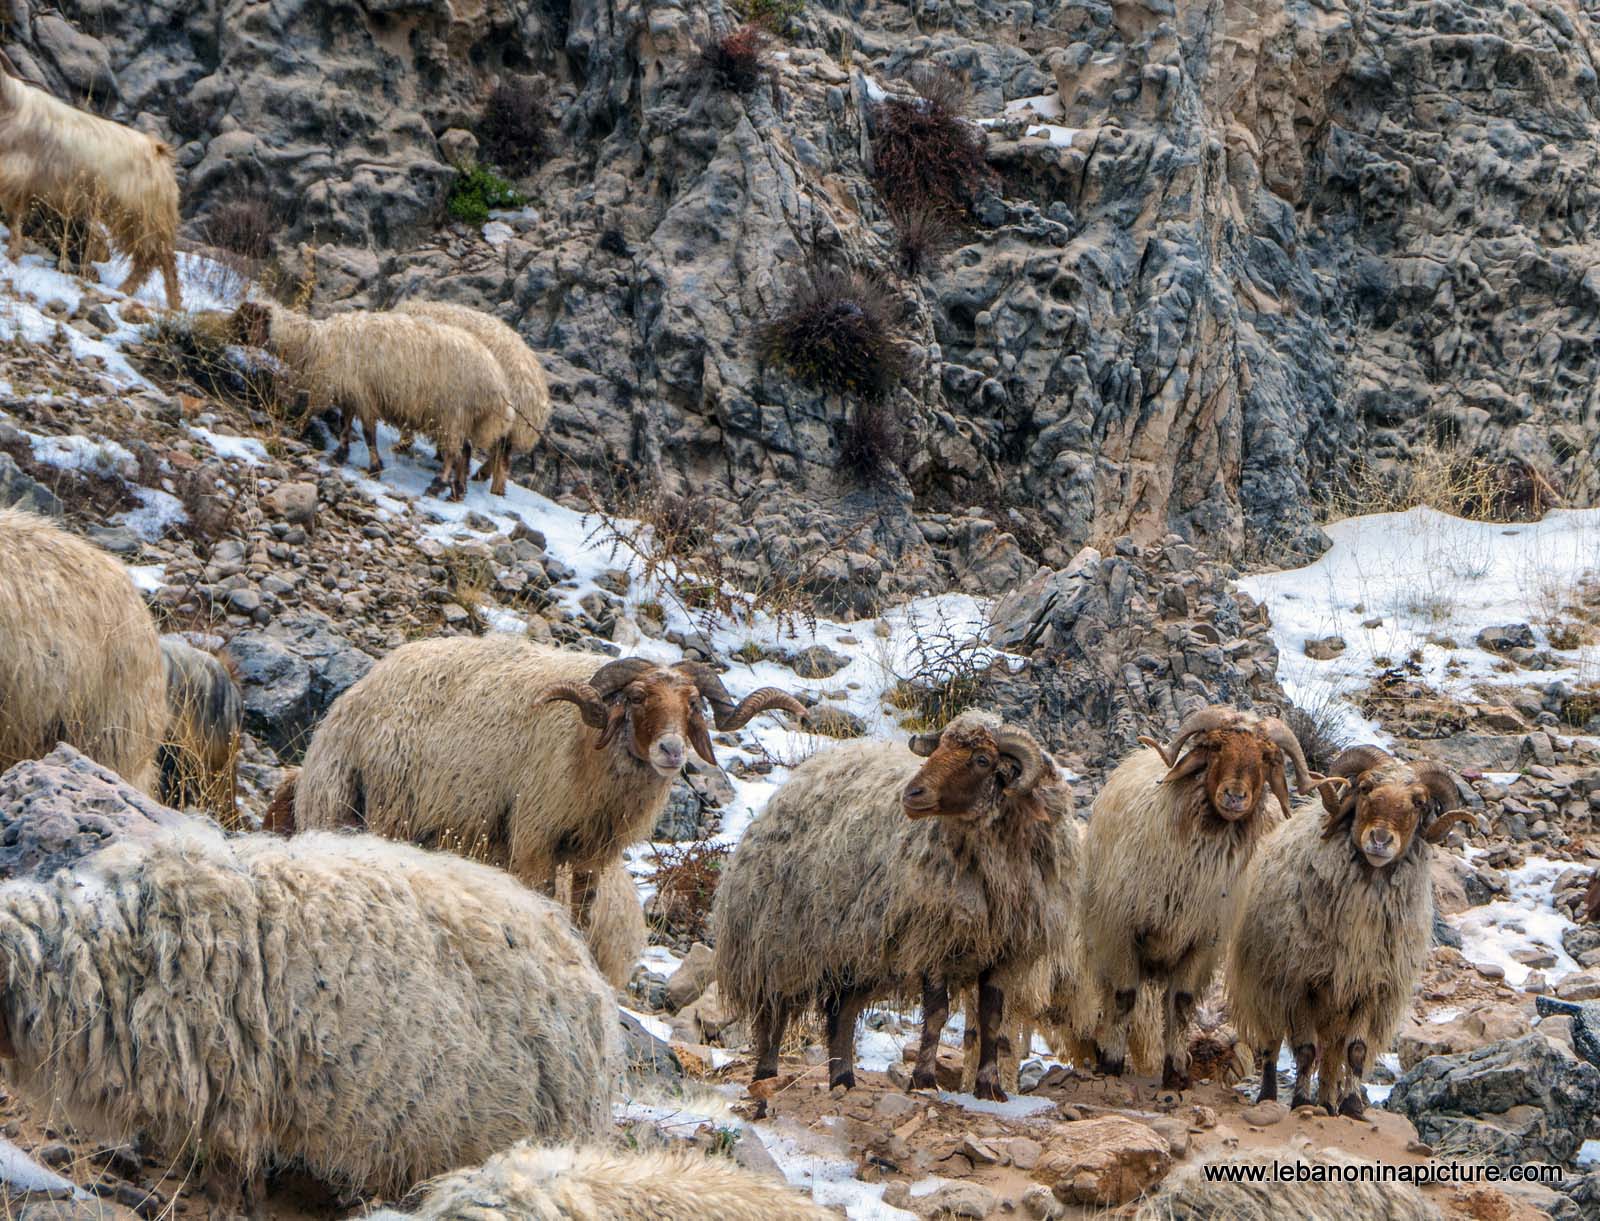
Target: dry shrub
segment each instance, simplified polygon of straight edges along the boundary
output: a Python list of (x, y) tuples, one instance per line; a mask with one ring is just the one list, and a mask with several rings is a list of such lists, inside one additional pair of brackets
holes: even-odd
[(907, 274), (914, 276), (934, 270), (942, 260), (958, 243), (962, 229), (960, 221), (950, 210), (934, 201), (925, 199), (907, 204), (890, 206), (888, 212), (898, 234), (901, 265)]
[(1335, 758), (1351, 743), (1342, 716), (1342, 698), (1331, 686), (1306, 697), (1303, 703), (1291, 704), (1283, 712), (1283, 719), (1298, 740), (1311, 769), (1325, 774)]
[(273, 204), (264, 194), (241, 191), (219, 201), (206, 215), (201, 225), (202, 235), (208, 244), (255, 262), (261, 262), (271, 257), (275, 238), (282, 228), (282, 220)]
[(485, 160), (514, 175), (526, 174), (547, 149), (549, 136), (554, 124), (541, 81), (535, 77), (518, 74), (496, 84), (487, 98), (476, 130), (481, 152)]
[(894, 682), (888, 697), (892, 705), (910, 715), (903, 725), (918, 732), (937, 732), (962, 712), (984, 702), (996, 660), (984, 630), (973, 631), (942, 619), (928, 624), (912, 615), (909, 621), (913, 641), (906, 666), (893, 674)]
[(1450, 443), (1432, 439), (1413, 445), (1400, 469), (1382, 468), (1358, 460), (1343, 489), (1332, 496), (1326, 506), (1328, 518), (1387, 512), (1400, 512), (1423, 505), (1449, 515), (1475, 521), (1535, 521), (1562, 502), (1558, 491), (1544, 474), (1520, 458), (1477, 454)]
[(714, 38), (702, 48), (697, 60), (698, 70), (708, 75), (716, 87), (741, 93), (748, 92), (756, 87), (768, 72), (766, 53), (768, 42), (767, 32), (758, 24), (749, 22), (737, 28)]
[(44, 247), (56, 253), (58, 267), (64, 271), (75, 268), (82, 274), (86, 274), (91, 263), (105, 261), (111, 257), (111, 251), (101, 226), (80, 215), (65, 215), (41, 200), (33, 200), (24, 223), (24, 231), (32, 235)]
[(169, 314), (162, 315), (147, 328), (138, 353), (149, 371), (190, 384), (203, 395), (229, 402), (253, 412), (261, 412), (278, 425), (304, 431), (306, 407), (290, 380), (273, 362), (254, 359), (238, 345), (229, 315), (217, 313)]
[(891, 398), (862, 399), (854, 405), (840, 440), (840, 462), (844, 469), (864, 480), (871, 481), (899, 468), (902, 462), (905, 448), (907, 424), (898, 402)]
[(495, 579), (494, 565), (490, 559), (472, 551), (458, 548), (449, 550), (441, 559), (447, 574), (447, 583), (455, 602), (467, 612), (469, 624), (474, 632), (480, 632), (484, 629), (483, 608), (489, 600), (489, 591)]
[(796, 283), (785, 309), (762, 327), (758, 336), (761, 357), (787, 369), (801, 383), (826, 392), (853, 394), (868, 399), (886, 397), (899, 383), (905, 371), (905, 353), (893, 330), (901, 312), (879, 280), (858, 271), (833, 268), (814, 268)]
[(651, 906), (651, 919), (663, 932), (673, 932), (703, 941), (707, 935), (712, 904), (722, 870), (731, 852), (730, 846), (703, 840), (679, 845), (655, 847), (655, 866), (650, 878), (656, 890), (656, 897)]
[(986, 142), (981, 130), (959, 117), (965, 101), (965, 82), (949, 73), (933, 71), (920, 74), (912, 81), (919, 94), (914, 98), (888, 98), (876, 107), (873, 149), (875, 185), (888, 206), (905, 210), (932, 206), (956, 218), (968, 214), (982, 190), (996, 178), (985, 157)]

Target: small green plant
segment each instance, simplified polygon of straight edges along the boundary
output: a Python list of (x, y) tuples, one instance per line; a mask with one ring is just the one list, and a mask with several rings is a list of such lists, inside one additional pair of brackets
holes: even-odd
[(491, 209), (514, 208), (523, 206), (526, 201), (507, 181), (485, 167), (474, 166), (459, 175), (452, 189), (448, 203), (448, 211), (453, 218), (466, 224), (479, 225), (487, 221)]

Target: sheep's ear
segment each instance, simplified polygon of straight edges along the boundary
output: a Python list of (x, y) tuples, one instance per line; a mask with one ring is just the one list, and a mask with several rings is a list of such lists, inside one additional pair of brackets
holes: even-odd
[(1447, 834), (1457, 823), (1472, 822), (1473, 815), (1466, 809), (1453, 809), (1441, 815), (1432, 822), (1423, 833), (1423, 837), (1431, 844), (1442, 843)]
[(929, 757), (936, 752), (942, 735), (935, 733), (912, 734), (908, 744), (911, 751), (920, 757)]
[(1163, 779), (1163, 783), (1172, 784), (1201, 772), (1210, 764), (1210, 752), (1202, 746), (1196, 746), (1174, 764)]
[(1330, 807), (1330, 811), (1323, 821), (1322, 838), (1331, 838), (1346, 824), (1353, 818), (1356, 808), (1356, 793), (1353, 788), (1346, 791), (1343, 798), (1336, 807)]
[(697, 712), (689, 717), (687, 727), (689, 741), (696, 754), (707, 763), (714, 767), (718, 766), (708, 729), (704, 721)]

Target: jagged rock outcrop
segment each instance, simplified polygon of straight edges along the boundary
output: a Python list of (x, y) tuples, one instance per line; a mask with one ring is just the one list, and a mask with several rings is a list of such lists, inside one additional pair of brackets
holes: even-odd
[[(1396, 478), (1421, 444), (1525, 462), (1576, 504), (1600, 495), (1600, 432), (1592, 399), (1600, 253), (1590, 236), (1600, 115), (1592, 13), (1569, 0), (1530, 6), (1463, 0), (1049, 0), (1019, 7), (978, 0), (913, 6), (814, 0), (791, 23), (768, 85), (743, 96), (716, 90), (693, 63), (698, 46), (734, 19), (720, 0), (690, 10), (671, 0), (455, 6), (438, 0), (210, 0), (115, 7), (64, 0), (55, 14), (12, 0), (2, 37), (26, 71), (174, 141), (193, 219), (241, 187), (266, 193), (288, 221), (280, 253), (292, 272), (314, 272), (320, 303), (424, 293), (496, 308), (545, 355), (558, 403), (549, 441), (531, 460), (543, 489), (611, 504), (644, 487), (691, 493), (710, 509), (716, 540), (736, 568), (810, 589), (838, 610), (871, 611), (891, 594), (956, 584), (966, 563), (932, 512), (1014, 533), (1032, 559), (1060, 568), (1087, 542), (1126, 535), (1147, 544), (1174, 530), (1213, 553), (1318, 551), (1317, 499), (1365, 463)], [(840, 468), (840, 437), (860, 405), (803, 388), (757, 359), (753, 336), (807, 256), (882, 268), (900, 305), (913, 373), (889, 406), (905, 439), (899, 469), (867, 482)], [(918, 63), (965, 72), (997, 176), (944, 266), (916, 278), (895, 272), (895, 234), (868, 176), (875, 93)], [(483, 234), (437, 228), (454, 173), (438, 144), (445, 130), (473, 127), (490, 80), (509, 71), (542, 78), (553, 115), (548, 149), (522, 184), (536, 211)], [(1030, 115), (1008, 105), (1044, 95)]]

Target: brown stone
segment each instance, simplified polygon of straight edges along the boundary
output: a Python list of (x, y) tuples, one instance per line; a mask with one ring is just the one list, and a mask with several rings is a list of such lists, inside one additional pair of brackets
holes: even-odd
[(1126, 1203), (1161, 1180), (1170, 1169), (1173, 1161), (1166, 1138), (1147, 1125), (1120, 1116), (1109, 1115), (1058, 1126), (1031, 1174), (1036, 1181), (1049, 1184), (1058, 1199), (1066, 1203), (1107, 1206)]

